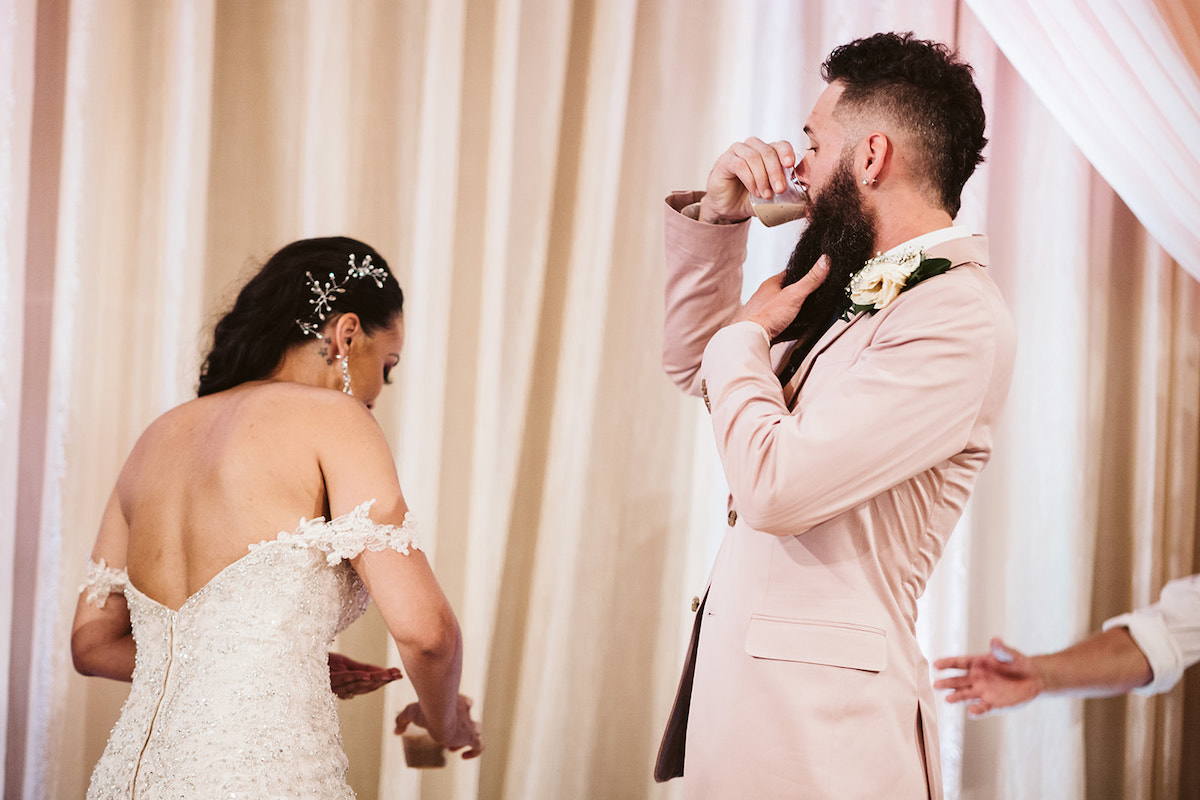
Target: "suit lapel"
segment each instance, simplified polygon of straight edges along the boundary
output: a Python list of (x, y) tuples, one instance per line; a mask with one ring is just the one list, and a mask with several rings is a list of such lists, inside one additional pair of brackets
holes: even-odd
[(842, 325), (838, 321), (826, 331), (805, 357), (801, 367), (788, 383), (784, 390), (784, 397), (789, 410), (794, 410), (794, 404), (801, 388), (806, 380), (816, 358), (827, 349), (864, 315), (860, 313), (851, 319), (847, 324)]
[[(789, 410), (794, 410), (795, 402), (811, 370), (816, 358), (824, 352), (848, 330), (867, 314), (861, 311), (845, 325), (841, 326), (836, 322), (825, 332), (805, 358), (800, 368), (784, 388), (784, 397)], [(926, 255), (932, 258), (945, 258), (951, 261), (952, 268), (968, 263), (976, 263), (983, 267), (987, 267), (988, 255), (988, 244), (986, 236), (980, 235), (954, 239), (934, 246), (926, 250)]]

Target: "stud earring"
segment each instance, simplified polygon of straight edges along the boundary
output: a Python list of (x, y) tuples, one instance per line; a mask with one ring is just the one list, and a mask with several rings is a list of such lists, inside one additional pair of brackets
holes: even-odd
[(348, 395), (353, 396), (350, 373), (348, 367), (348, 357), (339, 355), (337, 358), (341, 362), (342, 378), (342, 391)]

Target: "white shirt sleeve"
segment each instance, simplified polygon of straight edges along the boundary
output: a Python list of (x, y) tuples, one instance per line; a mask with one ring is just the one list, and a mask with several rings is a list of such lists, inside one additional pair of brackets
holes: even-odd
[(1167, 691), (1179, 681), (1186, 668), (1200, 661), (1200, 574), (1174, 580), (1164, 586), (1158, 603), (1107, 620), (1103, 626), (1104, 631), (1116, 627), (1127, 627), (1136, 644), (1147, 658), (1153, 671), (1151, 682), (1133, 691), (1138, 694), (1151, 695)]

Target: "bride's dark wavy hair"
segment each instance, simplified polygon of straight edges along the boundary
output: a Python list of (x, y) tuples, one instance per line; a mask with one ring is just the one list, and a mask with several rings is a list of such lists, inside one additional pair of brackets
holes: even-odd
[(350, 254), (360, 266), (368, 255), (372, 267), (381, 267), (387, 272), (382, 288), (370, 277), (347, 279), (326, 315), (326, 323), (345, 313), (356, 313), (366, 334), (391, 326), (403, 308), (403, 292), (382, 256), (368, 244), (346, 237), (328, 237), (300, 240), (287, 245), (274, 254), (240, 291), (231, 310), (215, 324), (212, 347), (200, 370), (198, 396), (208, 395), (251, 381), (268, 377), (278, 366), (289, 349), (312, 339), (302, 331), (297, 321), (311, 319), (313, 293), (306, 272), (324, 283), (332, 273), (338, 280), (346, 278)]

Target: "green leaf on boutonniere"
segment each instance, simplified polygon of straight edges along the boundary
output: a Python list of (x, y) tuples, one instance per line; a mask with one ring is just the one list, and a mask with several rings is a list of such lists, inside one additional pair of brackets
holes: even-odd
[(951, 268), (952, 264), (950, 260), (943, 258), (924, 258), (919, 265), (910, 276), (905, 285), (904, 289), (906, 290), (926, 279), (937, 275), (947, 271)]
[(868, 312), (872, 313), (876, 310), (872, 304), (856, 304), (852, 302), (848, 308), (842, 314), (841, 319), (848, 322), (862, 312)]

